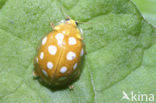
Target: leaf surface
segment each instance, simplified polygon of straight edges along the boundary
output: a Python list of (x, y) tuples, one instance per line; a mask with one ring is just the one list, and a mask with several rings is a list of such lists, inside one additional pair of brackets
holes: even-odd
[[(143, 18), (138, 10), (133, 3), (129, 0), (65, 0), (0, 0), (0, 103), (73, 103), (127, 103), (132, 101), (121, 101), (123, 90), (130, 94), (131, 91), (145, 93), (156, 93), (155, 85), (156, 85), (156, 45), (156, 29), (145, 20)], [(33, 65), (33, 59), (36, 53), (36, 49), (41, 38), (51, 31), (50, 22), (56, 23), (65, 18), (66, 14), (75, 20), (85, 22), (79, 25), (83, 30), (83, 36), (86, 47), (87, 54), (83, 63), (83, 70), (79, 80), (74, 83), (74, 88), (73, 92), (68, 89), (54, 91), (42, 85), (36, 80), (34, 80), (32, 74), (34, 66)]]

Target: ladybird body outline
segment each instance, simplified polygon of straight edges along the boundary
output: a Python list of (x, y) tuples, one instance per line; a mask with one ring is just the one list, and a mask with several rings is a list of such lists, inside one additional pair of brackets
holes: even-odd
[(80, 74), (80, 68), (79, 68), (81, 57), (82, 57), (84, 53), (81, 51), (85, 51), (83, 49), (83, 45), (81, 33), (77, 25), (76, 21), (70, 19), (63, 22), (62, 22), (56, 26), (52, 27), (55, 29), (47, 35), (42, 39), (41, 45), (38, 51), (38, 52), (35, 62), (35, 74), (37, 74), (41, 80), (53, 86), (57, 86), (56, 85), (60, 86), (64, 84), (66, 84), (65, 85), (70, 83), (70, 81), (76, 79)]

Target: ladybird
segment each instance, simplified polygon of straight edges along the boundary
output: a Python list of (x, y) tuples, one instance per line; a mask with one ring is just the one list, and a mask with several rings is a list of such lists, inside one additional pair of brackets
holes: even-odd
[(35, 76), (39, 77), (39, 81), (40, 80), (52, 86), (59, 86), (68, 85), (72, 81), (78, 78), (80, 74), (80, 68), (79, 66), (81, 61), (84, 54), (83, 41), (81, 34), (82, 34), (82, 30), (78, 28), (78, 23), (75, 21), (71, 19), (67, 19), (62, 21), (57, 25), (56, 26), (52, 25), (53, 31), (51, 32), (42, 39), (40, 46), (38, 50), (37, 56), (35, 58), (35, 63), (34, 61), (35, 67), (34, 72)]

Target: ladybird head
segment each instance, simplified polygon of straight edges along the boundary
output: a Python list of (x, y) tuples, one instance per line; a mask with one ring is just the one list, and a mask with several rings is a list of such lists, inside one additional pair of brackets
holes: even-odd
[(70, 24), (74, 26), (78, 26), (78, 22), (69, 18), (67, 19), (66, 20), (66, 24)]

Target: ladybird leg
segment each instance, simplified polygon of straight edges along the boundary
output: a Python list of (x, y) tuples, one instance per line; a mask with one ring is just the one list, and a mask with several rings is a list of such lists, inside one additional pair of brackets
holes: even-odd
[[(76, 79), (80, 76), (80, 69), (76, 68), (78, 69), (75, 73), (77, 74), (72, 75), (72, 81)], [(74, 90), (74, 86), (72, 85), (70, 85), (68, 86), (69, 90)]]
[(39, 76), (38, 75), (34, 70), (33, 75), (34, 78), (38, 78)]
[(86, 46), (83, 42), (83, 48), (84, 46), (83, 50), (84, 48), (84, 55), (87, 55), (87, 52), (85, 48), (86, 48)]
[(52, 28), (53, 30), (55, 26), (53, 22), (50, 23), (50, 24)]
[(87, 55), (87, 51), (85, 49), (84, 55)]
[(66, 16), (66, 19), (71, 19), (71, 17), (70, 16)]
[(68, 90), (73, 90), (74, 88), (73, 84), (72, 86), (71, 84), (68, 88), (70, 89)]
[(33, 60), (33, 64), (36, 65), (38, 60), (38, 58), (36, 56)]

